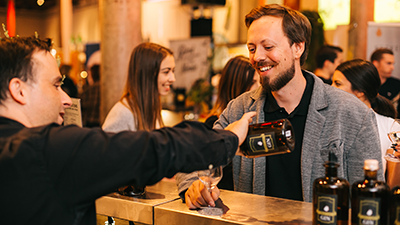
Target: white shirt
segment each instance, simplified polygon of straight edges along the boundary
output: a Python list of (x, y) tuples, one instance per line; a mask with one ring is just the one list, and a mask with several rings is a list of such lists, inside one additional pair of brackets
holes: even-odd
[(386, 160), (384, 159), (387, 149), (391, 148), (392, 143), (391, 142), (387, 134), (393, 131), (400, 131), (400, 124), (397, 123), (392, 127), (395, 121), (393, 118), (388, 117), (375, 113), (378, 127), (380, 140), (382, 157), (383, 171), (386, 171)]

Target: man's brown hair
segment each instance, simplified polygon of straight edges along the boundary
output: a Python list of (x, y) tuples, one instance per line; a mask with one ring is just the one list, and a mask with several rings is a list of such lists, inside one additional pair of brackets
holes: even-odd
[(245, 20), (246, 26), (249, 28), (252, 23), (256, 20), (264, 16), (272, 16), (279, 17), (283, 19), (282, 23), (282, 27), (283, 31), (290, 41), (290, 46), (291, 44), (305, 42), (305, 48), (303, 53), (300, 59), (300, 65), (303, 65), (306, 59), (308, 54), (312, 28), (308, 18), (301, 13), (297, 11), (291, 9), (287, 7), (276, 4), (270, 4), (268, 5), (260, 6), (253, 9), (250, 13), (246, 15)]

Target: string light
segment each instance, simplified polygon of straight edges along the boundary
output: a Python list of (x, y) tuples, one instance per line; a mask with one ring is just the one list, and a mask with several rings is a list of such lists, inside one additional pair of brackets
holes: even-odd
[(43, 0), (37, 0), (37, 4), (40, 6), (42, 6), (43, 5), (45, 1)]
[(87, 78), (88, 74), (86, 71), (82, 71), (80, 74), (80, 77), (84, 79)]

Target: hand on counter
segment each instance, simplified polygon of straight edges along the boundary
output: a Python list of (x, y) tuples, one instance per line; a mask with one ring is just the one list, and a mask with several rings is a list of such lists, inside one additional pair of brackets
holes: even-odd
[[(234, 133), (238, 136), (239, 140), (239, 146), (243, 143), (246, 138), (249, 124), (252, 122), (252, 118), (256, 115), (256, 112), (248, 112), (243, 115), (241, 119), (230, 124), (224, 129), (227, 130), (228, 130)], [(238, 147), (237, 155), (242, 155), (239, 150), (239, 148)]]
[(187, 205), (189, 209), (195, 209), (199, 208), (203, 206), (207, 206), (209, 205), (213, 207), (215, 206), (215, 201), (219, 198), (220, 192), (218, 188), (218, 187), (213, 188), (211, 193), (209, 192), (207, 188), (203, 183), (198, 180), (192, 183), (192, 184), (186, 192), (185, 197), (186, 205)]

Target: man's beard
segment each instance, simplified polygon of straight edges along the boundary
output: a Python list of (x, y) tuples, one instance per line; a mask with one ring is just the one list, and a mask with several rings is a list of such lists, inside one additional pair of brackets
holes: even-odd
[(276, 75), (278, 76), (271, 84), (269, 77), (265, 76), (260, 76), (260, 82), (262, 86), (264, 91), (268, 92), (273, 91), (277, 91), (284, 87), (290, 81), (291, 81), (294, 76), (295, 72), (295, 64), (293, 59), (291, 67), (289, 68), (281, 74)]

